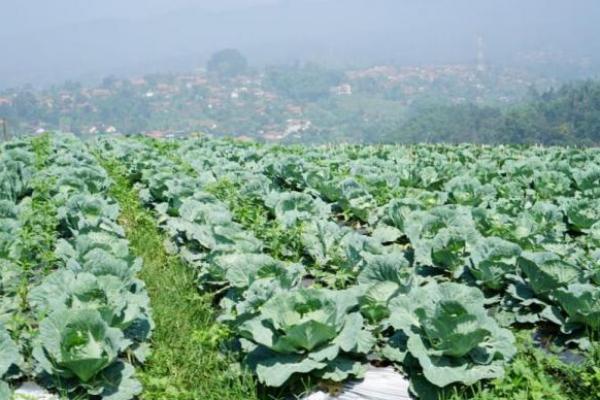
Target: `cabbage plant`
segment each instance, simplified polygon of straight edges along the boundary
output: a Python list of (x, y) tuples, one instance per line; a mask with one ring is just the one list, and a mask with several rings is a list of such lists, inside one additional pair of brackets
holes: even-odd
[(118, 359), (119, 354), (127, 348), (130, 343), (119, 329), (109, 327), (97, 310), (61, 310), (54, 312), (41, 321), (37, 338), (33, 350), (33, 356), (39, 364), (42, 373), (47, 375), (56, 386), (72, 391), (86, 392), (90, 395), (112, 400), (129, 400), (141, 392), (141, 386), (133, 376), (133, 367)]
[(114, 231), (121, 236), (125, 235), (122, 229), (116, 222), (119, 213), (119, 209), (118, 205), (98, 196), (82, 194), (78, 194), (71, 197), (64, 206), (59, 207), (57, 216), (64, 228), (70, 231), (75, 232), (88, 228), (96, 228), (100, 227), (109, 231)]
[(363, 290), (359, 299), (360, 309), (361, 313), (367, 320), (370, 324), (381, 324), (380, 329), (386, 329), (387, 325), (383, 321), (390, 316), (390, 301), (398, 295), (409, 291), (413, 284), (416, 278), (406, 259), (401, 253), (389, 253), (391, 254), (369, 256), (365, 266), (357, 277), (357, 282)]
[(300, 285), (305, 274), (305, 268), (300, 264), (288, 264), (263, 254), (248, 254), (240, 253), (234, 254), (217, 255), (211, 258), (207, 267), (203, 268), (202, 283), (207, 284), (206, 279), (212, 279), (207, 283), (214, 283), (214, 277), (221, 277), (221, 284), (227, 288), (225, 297), (219, 303), (225, 312), (218, 318), (222, 321), (229, 321), (234, 324), (238, 324), (256, 315), (261, 306), (279, 292), (297, 289)]
[(585, 326), (596, 332), (600, 332), (600, 288), (590, 284), (584, 284), (574, 283), (558, 289), (554, 292), (554, 296), (561, 307), (567, 313), (566, 326), (562, 329), (568, 331), (579, 326)]
[(363, 318), (357, 310), (357, 294), (351, 291), (335, 291), (324, 289), (310, 288), (279, 292), (261, 307), (257, 316), (244, 322), (239, 328), (245, 350), (248, 351), (247, 362), (256, 373), (260, 382), (268, 386), (280, 387), (295, 374), (311, 374), (328, 380), (341, 381), (351, 376), (361, 376), (365, 371), (364, 357), (374, 345), (374, 339), (371, 333), (365, 329)]
[(600, 220), (600, 200), (596, 199), (578, 199), (569, 202), (566, 207), (566, 214), (571, 224), (579, 231), (584, 232), (588, 232), (591, 227)]
[(473, 248), (470, 255), (470, 260), (469, 271), (476, 279), (479, 282), (489, 289), (500, 290), (506, 286), (507, 282), (507, 275), (515, 273), (517, 268), (517, 258), (521, 253), (521, 248), (516, 244), (497, 237), (487, 237), (481, 239)]
[(415, 262), (421, 265), (434, 267), (450, 273), (455, 276), (461, 275), (468, 262), (469, 251), (478, 240), (479, 236), (470, 212), (465, 207), (444, 206), (425, 211), (415, 211), (409, 214), (405, 227), (405, 232), (414, 250)]
[(505, 365), (515, 355), (514, 337), (509, 330), (501, 328), (495, 320), (489, 316), (483, 306), (485, 298), (479, 289), (456, 283), (437, 283), (433, 281), (423, 286), (413, 288), (407, 294), (399, 295), (390, 301), (390, 324), (397, 332), (383, 352), (384, 356), (403, 367), (416, 381), (421, 381), (421, 387), (425, 385), (441, 389), (453, 384), (472, 385), (482, 380), (496, 378), (503, 375)]
[(582, 278), (582, 271), (579, 267), (564, 260), (556, 254), (549, 252), (525, 252), (518, 260), (518, 264), (525, 276), (528, 284), (535, 294), (542, 299), (547, 299), (550, 294), (556, 289), (569, 284), (577, 282)]
[(449, 199), (451, 203), (464, 205), (467, 206), (477, 206), (485, 202), (489, 202), (495, 199), (496, 193), (492, 185), (482, 185), (477, 178), (466, 176), (457, 176), (446, 183), (445, 189), (449, 195)]
[(23, 361), (17, 346), (10, 336), (9, 332), (0, 323), (0, 380), (6, 375), (13, 366), (19, 366)]
[(9, 383), (3, 382), (5, 381), (0, 380), (0, 399), (11, 399), (12, 393), (12, 392), (8, 384)]
[(110, 275), (95, 276), (89, 273), (75, 273), (69, 270), (59, 270), (47, 276), (41, 284), (31, 290), (28, 297), (29, 304), (36, 310), (43, 314), (55, 310), (75, 311), (80, 310), (97, 310), (104, 321), (111, 327), (124, 331), (127, 338), (139, 342), (148, 340), (153, 325), (150, 315), (149, 299), (145, 291), (130, 284), (118, 277)]
[(320, 199), (316, 199), (306, 193), (296, 192), (280, 192), (272, 191), (265, 199), (266, 206), (273, 210), (275, 217), (286, 227), (290, 227), (299, 222), (308, 221), (315, 219), (325, 220), (329, 217), (331, 212), (330, 207)]

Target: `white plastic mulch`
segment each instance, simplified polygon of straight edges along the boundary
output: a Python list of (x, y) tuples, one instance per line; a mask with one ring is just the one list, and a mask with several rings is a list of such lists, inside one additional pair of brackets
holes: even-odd
[(36, 384), (31, 382), (26, 382), (17, 389), (14, 394), (14, 400), (59, 400), (59, 397), (55, 395), (50, 393)]
[[(391, 367), (383, 368), (379, 368), (371, 367), (366, 373), (363, 380), (349, 382), (344, 385), (340, 394), (333, 396), (321, 391), (312, 394), (301, 400), (410, 400), (409, 389), (409, 381)], [(14, 399), (19, 400), (59, 400), (59, 397), (51, 393), (32, 382), (26, 382), (15, 391)]]
[(363, 380), (357, 381), (351, 381), (345, 384), (340, 394), (335, 397), (321, 391), (315, 392), (302, 400), (407, 400), (411, 399), (409, 392), (409, 381), (391, 367), (383, 368), (378, 368), (372, 367), (367, 372)]

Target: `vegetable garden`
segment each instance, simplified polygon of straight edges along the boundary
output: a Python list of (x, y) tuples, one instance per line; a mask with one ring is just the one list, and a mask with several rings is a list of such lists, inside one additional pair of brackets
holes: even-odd
[[(377, 146), (279, 147), (205, 138), (165, 141), (142, 138), (105, 138), (89, 144), (70, 136), (48, 135), (5, 143), (0, 150), (0, 355), (0, 399), (8, 398), (21, 381), (32, 381), (63, 397), (123, 400), (138, 398), (212, 399), (291, 398), (319, 385), (334, 391), (339, 382), (361, 378), (369, 366), (392, 366), (409, 379), (413, 396), (424, 399), (503, 398), (597, 399), (600, 371), (600, 155), (599, 149), (457, 146)], [(175, 311), (174, 302), (187, 305)]]

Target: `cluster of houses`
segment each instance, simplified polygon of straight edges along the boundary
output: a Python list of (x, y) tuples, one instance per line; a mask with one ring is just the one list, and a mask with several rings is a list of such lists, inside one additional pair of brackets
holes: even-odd
[[(263, 125), (254, 132), (244, 132), (237, 135), (257, 137), (269, 141), (278, 141), (290, 136), (298, 137), (311, 130), (318, 129), (318, 123), (306, 116), (306, 105), (294, 100), (280, 96), (264, 84), (264, 75), (260, 74), (239, 77), (225, 83), (209, 78), (204, 71), (199, 70), (192, 73), (175, 75), (158, 75), (126, 79), (107, 79), (97, 87), (86, 87), (79, 85), (65, 85), (60, 88), (36, 93), (37, 105), (48, 110), (55, 110), (62, 116), (60, 129), (65, 130), (77, 129), (80, 134), (92, 135), (120, 133), (125, 129), (116, 121), (104, 120), (99, 114), (99, 104), (114, 101), (125, 91), (148, 106), (152, 116), (164, 114), (177, 116), (177, 126), (169, 126), (169, 122), (158, 124), (153, 120), (145, 134), (156, 137), (168, 137), (180, 135), (187, 131), (200, 131), (208, 133), (227, 133), (223, 123), (233, 116), (250, 119), (256, 117)], [(478, 69), (468, 65), (448, 65), (444, 66), (405, 67), (380, 66), (348, 71), (344, 82), (329, 89), (330, 96), (347, 97), (359, 95), (358, 81), (365, 78), (377, 80), (382, 87), (397, 87), (407, 100), (426, 91), (435, 82), (451, 79), (480, 91), (485, 89)], [(12, 107), (18, 91), (0, 93), (0, 115), (3, 108)], [(40, 131), (53, 128), (45, 121), (29, 121), (28, 129), (32, 132)], [(98, 115), (94, 120), (83, 123), (75, 118), (80, 125), (73, 127), (71, 115)], [(519, 83), (520, 76), (507, 76), (507, 80)], [(458, 103), (464, 98), (456, 97)]]

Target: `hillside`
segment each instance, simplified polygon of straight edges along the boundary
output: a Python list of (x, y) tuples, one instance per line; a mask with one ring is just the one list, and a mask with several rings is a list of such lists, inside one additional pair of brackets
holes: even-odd
[(7, 134), (13, 136), (48, 130), (63, 130), (85, 137), (117, 132), (126, 134), (141, 133), (156, 136), (186, 135), (196, 131), (221, 136), (232, 136), (267, 142), (312, 144), (335, 143), (448, 143), (529, 144), (596, 146), (600, 144), (600, 82), (592, 80), (567, 83), (541, 78), (526, 71), (510, 69), (490, 69), (484, 73), (469, 65), (453, 65), (422, 67), (379, 66), (349, 70), (329, 69), (313, 64), (298, 66), (279, 66), (223, 78), (208, 73), (160, 74), (125, 80), (107, 77), (99, 86), (87, 86), (72, 81), (46, 90), (17, 89), (0, 92), (0, 119), (6, 119)]

